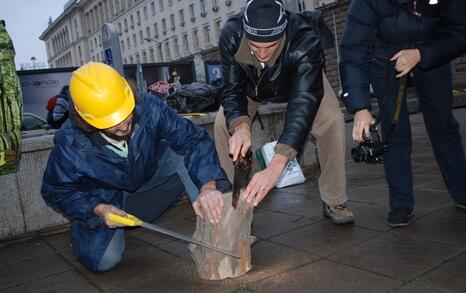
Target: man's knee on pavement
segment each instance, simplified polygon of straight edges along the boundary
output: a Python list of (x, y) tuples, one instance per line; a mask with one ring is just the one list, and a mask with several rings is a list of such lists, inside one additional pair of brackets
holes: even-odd
[(105, 272), (113, 268), (119, 263), (120, 263), (123, 257), (123, 254), (115, 251), (113, 252), (107, 253), (107, 250), (106, 252), (102, 257), (97, 268), (97, 272)]

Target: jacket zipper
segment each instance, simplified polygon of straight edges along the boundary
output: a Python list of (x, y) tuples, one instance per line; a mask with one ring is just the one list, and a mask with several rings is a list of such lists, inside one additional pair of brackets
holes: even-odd
[(270, 70), (270, 68), (269, 68), (261, 74), (261, 75), (257, 83), (254, 80), (254, 79), (242, 63), (238, 63), (241, 67), (246, 73), (253, 83), (255, 88), (255, 94), (257, 98), (259, 92), (258, 89), (259, 85), (261, 81), (265, 75), (266, 72)]

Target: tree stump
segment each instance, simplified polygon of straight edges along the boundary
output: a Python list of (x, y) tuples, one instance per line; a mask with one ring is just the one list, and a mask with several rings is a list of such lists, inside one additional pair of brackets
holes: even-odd
[(248, 272), (252, 268), (251, 264), (250, 241), (251, 226), (253, 215), (253, 204), (245, 201), (242, 192), (238, 201), (236, 210), (232, 206), (232, 192), (224, 194), (225, 205), (223, 209), (221, 222), (216, 225), (212, 224), (206, 219), (197, 218), (196, 229), (194, 233), (193, 238), (216, 247), (224, 249), (240, 256), (239, 259), (211, 250), (204, 248), (194, 244), (189, 244), (188, 248), (195, 263), (199, 274), (201, 278), (209, 280), (221, 280), (227, 278), (233, 278), (241, 276)]

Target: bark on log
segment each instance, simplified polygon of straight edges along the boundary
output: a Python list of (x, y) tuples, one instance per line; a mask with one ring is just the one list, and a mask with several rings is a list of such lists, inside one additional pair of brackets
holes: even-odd
[(201, 278), (209, 280), (221, 280), (227, 278), (235, 278), (243, 275), (251, 269), (250, 236), (251, 225), (253, 216), (253, 207), (252, 203), (247, 203), (244, 199), (242, 192), (235, 210), (231, 204), (232, 196), (232, 192), (224, 194), (225, 203), (220, 223), (213, 225), (208, 220), (197, 218), (196, 229), (194, 233), (193, 238), (208, 244), (231, 251), (241, 257), (239, 259), (211, 250), (192, 244), (188, 246), (198, 271)]

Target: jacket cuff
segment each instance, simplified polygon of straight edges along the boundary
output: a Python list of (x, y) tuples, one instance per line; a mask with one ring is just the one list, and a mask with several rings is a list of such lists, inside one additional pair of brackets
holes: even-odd
[(233, 119), (232, 119), (229, 125), (229, 133), (232, 134), (234, 133), (236, 126), (242, 122), (243, 122), (247, 123), (251, 128), (251, 120), (249, 116), (245, 115), (237, 117)]
[(297, 154), (297, 151), (289, 145), (281, 143), (277, 143), (274, 148), (274, 152), (277, 154), (280, 154), (288, 158), (289, 162), (290, 161), (296, 158)]

